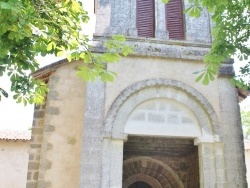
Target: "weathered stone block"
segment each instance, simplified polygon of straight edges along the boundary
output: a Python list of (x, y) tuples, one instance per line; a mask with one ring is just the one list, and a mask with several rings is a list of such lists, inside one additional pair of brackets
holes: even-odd
[(27, 182), (26, 187), (27, 188), (37, 188), (37, 182)]
[(51, 125), (45, 125), (44, 130), (46, 132), (53, 132), (55, 130), (55, 126)]
[(29, 154), (29, 161), (34, 159), (34, 154)]
[(38, 172), (34, 172), (33, 176), (33, 180), (38, 180), (38, 175), (39, 173)]
[(32, 127), (36, 126), (36, 120), (34, 119), (33, 118)]
[(164, 123), (165, 121), (165, 119), (163, 115), (154, 113), (149, 113), (148, 116), (148, 121), (153, 122)]
[(40, 155), (36, 155), (36, 160), (39, 161), (40, 159)]
[(50, 188), (51, 186), (51, 182), (42, 180), (39, 180), (38, 183), (38, 187), (36, 188)]
[(53, 147), (54, 146), (50, 143), (47, 143), (47, 151), (51, 150)]
[(37, 110), (39, 110), (41, 107), (41, 105), (35, 105), (34, 109)]
[(188, 165), (184, 162), (180, 162), (180, 170), (187, 170), (188, 169)]
[(30, 170), (27, 174), (27, 180), (31, 180), (32, 171), (31, 173)]
[(28, 166), (28, 170), (38, 170), (39, 168), (39, 163), (35, 162), (29, 162)]
[(44, 125), (44, 119), (43, 118), (41, 119), (36, 119), (36, 123), (35, 126), (38, 127), (43, 127)]
[(58, 100), (59, 98), (59, 96), (58, 91), (50, 91), (48, 94), (48, 99), (53, 100)]
[(43, 128), (34, 128), (33, 126), (32, 131), (33, 136), (35, 134), (42, 134), (43, 132)]
[(30, 147), (33, 148), (41, 148), (41, 144), (31, 144)]
[(36, 142), (41, 143), (43, 139), (43, 136), (37, 136), (36, 138)]
[(46, 114), (53, 115), (58, 115), (60, 112), (58, 107), (47, 107), (46, 110)]
[(41, 168), (42, 170), (46, 170), (51, 169), (52, 163), (51, 161), (47, 160), (43, 161), (41, 164)]
[(43, 118), (45, 113), (43, 112), (45, 111), (35, 111), (34, 114), (34, 118)]

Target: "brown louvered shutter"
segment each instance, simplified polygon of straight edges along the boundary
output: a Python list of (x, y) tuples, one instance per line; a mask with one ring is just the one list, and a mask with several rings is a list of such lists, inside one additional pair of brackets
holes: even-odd
[(182, 0), (170, 0), (166, 5), (165, 7), (166, 13), (165, 12), (166, 18), (166, 26), (169, 33), (169, 38), (171, 39), (175, 39), (180, 40), (184, 39), (184, 34), (183, 19)]
[(154, 0), (137, 0), (136, 7), (136, 25), (139, 37), (154, 37), (155, 35), (155, 17), (154, 4)]

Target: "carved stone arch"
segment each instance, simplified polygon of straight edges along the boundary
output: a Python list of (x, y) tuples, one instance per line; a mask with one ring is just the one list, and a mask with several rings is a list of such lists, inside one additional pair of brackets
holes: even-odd
[(193, 111), (197, 118), (201, 127), (206, 138), (200, 138), (205, 139), (210, 142), (214, 142), (221, 141), (222, 137), (220, 133), (220, 129), (217, 116), (215, 111), (212, 106), (206, 98), (199, 92), (190, 86), (179, 81), (168, 79), (160, 79), (151, 79), (138, 82), (128, 87), (116, 98), (108, 112), (105, 124), (105, 137), (111, 137), (115, 138), (126, 139), (127, 135), (124, 132), (124, 127), (128, 117), (131, 111), (139, 104), (144, 101), (154, 98), (160, 97), (172, 99), (184, 104)]
[(124, 169), (124, 173), (128, 174), (124, 174), (123, 181), (123, 188), (127, 188), (133, 183), (137, 181), (143, 181), (155, 188), (159, 188), (166, 187), (167, 185), (175, 187), (184, 188), (183, 182), (181, 180), (177, 174), (166, 164), (158, 160), (154, 159), (150, 157), (136, 157), (125, 160), (123, 163)]
[(157, 180), (150, 176), (143, 174), (137, 174), (135, 175), (134, 175), (130, 177), (124, 181), (122, 186), (123, 188), (127, 188), (134, 183), (140, 181), (144, 182), (151, 186), (153, 188), (163, 188), (159, 182)]

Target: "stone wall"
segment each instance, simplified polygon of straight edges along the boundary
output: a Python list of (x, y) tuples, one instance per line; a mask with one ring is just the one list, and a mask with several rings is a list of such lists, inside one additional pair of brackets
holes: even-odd
[[(202, 164), (199, 166), (201, 186), (208, 187), (218, 186), (235, 187), (246, 187), (245, 176), (245, 169), (244, 165), (242, 131), (240, 125), (236, 89), (229, 84), (229, 78), (221, 75), (207, 86), (195, 82), (196, 75), (191, 73), (195, 70), (202, 70), (205, 66), (199, 61), (179, 59), (148, 57), (147, 58), (134, 56), (123, 58), (119, 64), (108, 65), (109, 70), (114, 71), (118, 73), (118, 78), (112, 83), (107, 83), (106, 91), (105, 108), (107, 116), (107, 136), (116, 139), (126, 140), (126, 133), (129, 134), (132, 132), (125, 132), (124, 127), (130, 115), (139, 104), (154, 97), (156, 98), (163, 97), (161, 90), (155, 86), (155, 90), (151, 89), (152, 87), (150, 80), (158, 79), (160, 85), (160, 78), (167, 79), (173, 79), (173, 83), (180, 87), (182, 83), (198, 91), (195, 95), (185, 98), (177, 88), (175, 91), (167, 88), (164, 92), (166, 97), (177, 101), (181, 101), (193, 111), (199, 120), (199, 126), (201, 127), (204, 137), (200, 139), (196, 139), (196, 142), (199, 146), (199, 160)], [(135, 135), (145, 135), (142, 127)], [(192, 102), (194, 96), (198, 102)], [(151, 94), (151, 98), (144, 97)], [(234, 173), (236, 169), (241, 173)], [(116, 160), (112, 158), (111, 163)], [(145, 85), (140, 84), (138, 83), (145, 83)]]
[[(137, 36), (136, 21), (136, 0), (126, 1), (119, 1), (119, 4), (115, 1), (98, 0), (97, 17), (96, 34), (100, 35), (121, 34), (128, 36)], [(184, 28), (185, 32), (185, 37), (187, 41), (198, 42), (211, 43), (210, 26), (210, 17), (207, 11), (203, 10), (199, 18), (194, 18), (184, 15), (185, 24)], [(165, 24), (165, 7), (161, 0), (155, 0), (155, 9), (156, 15), (155, 28), (156, 38), (166, 40), (168, 37)], [(189, 8), (188, 0), (184, 0), (184, 9)]]
[(198, 188), (200, 187), (199, 170), (199, 165), (198, 150), (197, 150), (189, 156), (189, 166), (188, 164), (189, 168), (188, 172), (187, 185), (188, 185), (187, 188)]
[[(211, 104), (217, 113), (220, 114), (219, 97), (219, 92), (214, 88), (218, 88), (218, 84), (217, 80), (214, 81), (207, 85), (206, 86), (200, 83), (195, 82), (197, 75), (192, 73), (195, 71), (204, 69), (204, 65), (201, 60), (199, 61), (181, 59), (163, 58), (141, 57), (125, 57), (127, 58), (122, 58), (119, 64), (109, 64), (108, 69), (117, 73), (118, 77), (111, 83), (107, 83), (106, 86), (105, 112), (107, 113), (113, 102), (121, 93), (125, 89), (135, 83), (140, 81), (145, 80), (152, 78), (163, 78), (176, 80), (184, 83), (192, 87), (201, 93)], [(214, 92), (207, 92), (212, 91)]]
[(43, 137), (44, 126), (45, 110), (45, 105), (36, 105), (34, 109), (34, 113), (32, 129), (31, 144), (30, 143), (29, 158), (28, 168), (27, 179), (26, 188), (37, 188), (38, 182), (39, 171), (41, 152), (41, 148)]
[(28, 150), (29, 150), (30, 141), (15, 140), (1, 140), (0, 138), (0, 187), (3, 188), (25, 188), (26, 184), (27, 174), (27, 169), (29, 158)]
[(58, 68), (50, 77), (49, 86), (50, 91), (47, 98), (42, 146), (42, 153), (40, 163), (40, 170), (38, 187), (44, 187), (48, 188), (51, 187), (55, 188), (68, 187), (78, 187), (79, 183), (81, 148), (81, 139), (83, 124), (83, 117), (85, 105), (85, 84), (81, 79), (76, 76), (76, 68), (80, 63), (74, 62), (75, 63), (70, 63)]
[(85, 84), (81, 79), (76, 76), (76, 68), (79, 64), (79, 62), (72, 63), (69, 63), (57, 68), (57, 70), (51, 74), (48, 83), (50, 91), (47, 96), (46, 105), (40, 107), (40, 106), (35, 107), (33, 128), (32, 129), (32, 138), (30, 154), (27, 188), (44, 187), (48, 188), (51, 187), (55, 188), (68, 187), (75, 188), (73, 187), (78, 187), (80, 175), (80, 166), (82, 135), (83, 122), (85, 103)]

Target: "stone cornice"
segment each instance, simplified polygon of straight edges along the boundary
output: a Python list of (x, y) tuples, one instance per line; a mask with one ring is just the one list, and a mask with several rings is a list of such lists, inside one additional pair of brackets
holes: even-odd
[(222, 64), (220, 68), (219, 69), (218, 75), (221, 76), (229, 76), (230, 77), (234, 75), (235, 74), (233, 66), (233, 64)]
[[(134, 53), (131, 55), (138, 56), (151, 57), (174, 58), (179, 59), (196, 60), (201, 61), (205, 55), (209, 52), (211, 45), (212, 44), (206, 43), (200, 43), (189, 41), (166, 40), (162, 40), (153, 38), (145, 38), (131, 37), (127, 37), (126, 39), (128, 44), (132, 47), (134, 47)], [(110, 37), (104, 36), (94, 36), (93, 43), (95, 47), (93, 51), (94, 52), (101, 53), (105, 52), (105, 49), (102, 44)]]

